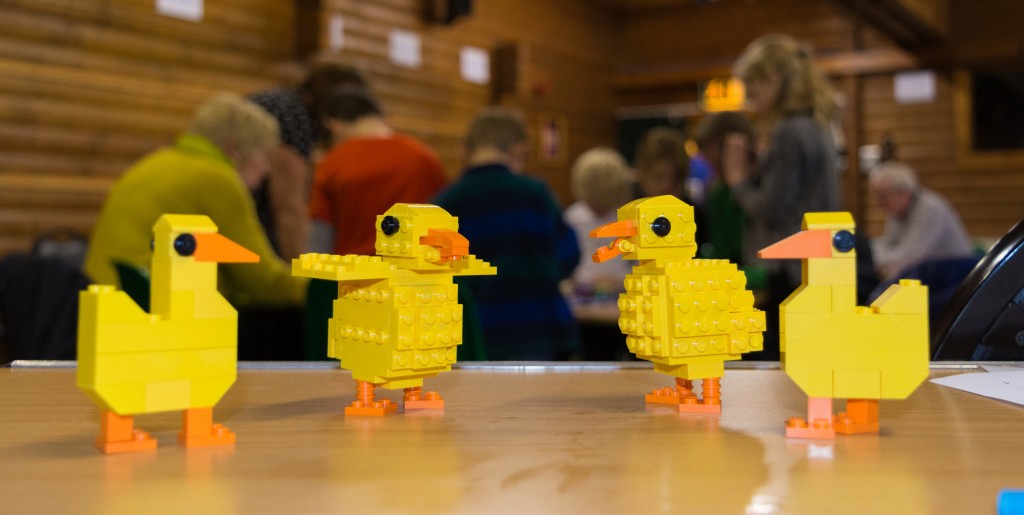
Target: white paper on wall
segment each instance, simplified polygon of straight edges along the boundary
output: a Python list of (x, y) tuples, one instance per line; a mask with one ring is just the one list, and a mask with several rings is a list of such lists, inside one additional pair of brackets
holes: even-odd
[(936, 97), (936, 78), (935, 73), (929, 70), (916, 71), (897, 73), (894, 77), (894, 98), (897, 104), (929, 103), (934, 101)]
[(334, 14), (329, 18), (328, 27), (328, 45), (330, 50), (336, 52), (342, 49), (344, 45), (344, 17), (340, 14)]
[(408, 68), (419, 68), (421, 65), (421, 45), (419, 35), (413, 32), (399, 29), (392, 29), (389, 34), (389, 57), (392, 63)]
[(156, 10), (158, 14), (182, 19), (197, 22), (202, 20), (204, 13), (204, 0), (156, 0)]
[(486, 85), (490, 80), (490, 65), (488, 52), (481, 48), (469, 46), (465, 46), (460, 49), (460, 69), (463, 80), (477, 84)]

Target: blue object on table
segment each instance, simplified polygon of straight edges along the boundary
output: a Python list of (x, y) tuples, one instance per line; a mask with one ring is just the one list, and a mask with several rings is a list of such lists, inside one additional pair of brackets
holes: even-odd
[(1016, 490), (1006, 489), (999, 492), (997, 503), (997, 515), (1024, 515), (1024, 490)]

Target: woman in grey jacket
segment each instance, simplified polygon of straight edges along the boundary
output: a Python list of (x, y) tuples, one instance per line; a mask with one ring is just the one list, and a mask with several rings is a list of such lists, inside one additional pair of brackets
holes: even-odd
[[(749, 100), (760, 119), (763, 138), (758, 158), (753, 162), (747, 158), (756, 143), (741, 135), (731, 135), (727, 138), (722, 158), (723, 178), (749, 219), (745, 242), (745, 257), (768, 269), (769, 284), (767, 313), (777, 316), (777, 305), (801, 283), (800, 261), (762, 261), (753, 259), (756, 251), (800, 230), (804, 212), (840, 210), (837, 171), (837, 153), (830, 127), (836, 115), (833, 93), (812, 61), (808, 48), (791, 37), (782, 35), (766, 35), (752, 42), (737, 61), (734, 71), (744, 82)], [(777, 338), (768, 339), (770, 333), (777, 337), (778, 326), (770, 320), (762, 359), (779, 359)]]

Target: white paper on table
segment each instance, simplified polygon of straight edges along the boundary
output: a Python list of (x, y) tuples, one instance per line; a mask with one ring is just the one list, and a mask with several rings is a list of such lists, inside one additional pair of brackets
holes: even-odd
[(1015, 371), (1024, 371), (1024, 367), (1011, 365), (981, 365), (981, 368), (990, 373), (1008, 372)]
[(1024, 406), (1024, 370), (1016, 370), (991, 373), (972, 373), (955, 375), (931, 380), (931, 382), (976, 394), (992, 398), (1003, 400)]

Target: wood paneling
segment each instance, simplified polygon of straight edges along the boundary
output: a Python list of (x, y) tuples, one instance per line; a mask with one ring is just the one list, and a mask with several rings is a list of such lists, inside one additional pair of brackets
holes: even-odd
[[(296, 56), (319, 52), (319, 58), (351, 63), (365, 70), (396, 129), (420, 138), (439, 151), (450, 177), (459, 174), (462, 136), (473, 114), (493, 101), (489, 87), (466, 83), (459, 78), (459, 49), (466, 44), (489, 50), (502, 42), (518, 45), (518, 89), (500, 98), (500, 103), (523, 108), (534, 134), (542, 116), (558, 115), (569, 124), (567, 160), (555, 166), (544, 166), (532, 152), (528, 168), (548, 181), (562, 202), (570, 202), (568, 170), (574, 158), (589, 147), (614, 143), (614, 95), (611, 83), (616, 61), (613, 8), (581, 0), (526, 4), (512, 0), (475, 2), (473, 15), (450, 26), (427, 24), (421, 0), (325, 0), (271, 1), (223, 0), (205, 3), (205, 17), (199, 24), (156, 15), (152, 0), (6, 0), (0, 6), (0, 252), (28, 248), (36, 234), (61, 226), (88, 232), (112, 183), (134, 160), (168, 142), (185, 127), (194, 108), (217, 89), (245, 93), (273, 86)], [(409, 70), (388, 61), (388, 32), (395, 27), (417, 32), (422, 38), (423, 67)], [(338, 54), (327, 51), (326, 20), (332, 13), (344, 16), (344, 47)]]
[[(956, 131), (959, 119), (953, 107), (956, 92), (948, 68), (938, 68), (938, 90), (933, 103), (899, 105), (893, 98), (893, 73), (919, 68), (922, 62), (898, 49), (890, 37), (854, 18), (834, 0), (784, 0), (777, 2), (722, 0), (706, 5), (689, 5), (625, 13), (622, 32), (623, 64), (615, 80), (620, 106), (636, 106), (688, 101), (701, 81), (725, 73), (748, 42), (766, 32), (785, 32), (815, 45), (817, 61), (835, 78), (834, 85), (848, 97), (842, 125), (850, 144), (851, 166), (844, 177), (845, 208), (854, 211), (870, 235), (879, 235), (883, 218), (867, 191), (864, 175), (856, 171), (856, 146), (881, 143), (884, 134), (890, 134), (898, 147), (898, 156), (919, 171), (922, 183), (944, 195), (960, 213), (972, 237), (999, 237), (1024, 215), (1020, 198), (1024, 198), (1024, 158), (1003, 155), (973, 156), (965, 160)], [(902, 2), (931, 10), (939, 26), (948, 11), (949, 45), (923, 50), (927, 62), (992, 64), (1020, 62), (1024, 49), (1018, 21), (1024, 14), (1024, 4), (1010, 0), (997, 0), (983, 5), (969, 0), (952, 0), (948, 6), (936, 0)]]
[[(522, 109), (530, 124), (531, 142), (536, 143), (536, 128), (543, 116), (555, 114), (564, 118), (568, 125), (568, 160), (557, 166), (546, 166), (531, 152), (527, 170), (544, 178), (564, 204), (570, 202), (569, 169), (575, 156), (595, 145), (613, 145), (615, 100), (611, 84), (616, 54), (613, 35), (614, 19), (610, 10), (584, 0), (567, 0), (556, 2), (521, 2), (514, 0), (474, 1), (472, 15), (449, 26), (426, 24), (420, 0), (391, 0), (371, 3), (354, 0), (324, 0), (320, 26), (334, 13), (344, 16), (344, 46), (336, 55), (322, 49), (320, 58), (351, 63), (366, 71), (394, 126), (421, 139), (438, 151), (449, 175), (456, 178), (461, 168), (461, 140), (471, 118), (479, 109), (493, 102), (490, 86), (472, 84), (459, 79), (459, 48), (468, 45), (490, 50), (505, 42), (517, 45), (519, 81), (515, 94), (504, 95), (498, 103)], [(388, 33), (393, 27), (414, 31), (421, 36), (422, 67), (416, 70), (399, 67), (388, 61)], [(326, 34), (321, 26), (321, 48), (327, 48)]]
[(955, 64), (970, 66), (976, 64), (1013, 65), (1019, 67), (1024, 59), (1024, 34), (1021, 29), (1021, 20), (1024, 20), (1024, 2), (1017, 0), (950, 0), (950, 44)]
[(244, 93), (276, 85), (276, 66), (292, 56), (292, 8), (289, 2), (228, 0), (206, 3), (203, 21), (196, 23), (156, 15), (152, 0), (6, 0), (0, 7), (0, 254), (28, 248), (36, 234), (58, 228), (70, 228), (87, 234), (112, 183), (135, 159), (171, 141), (186, 125), (194, 108), (217, 89)]

